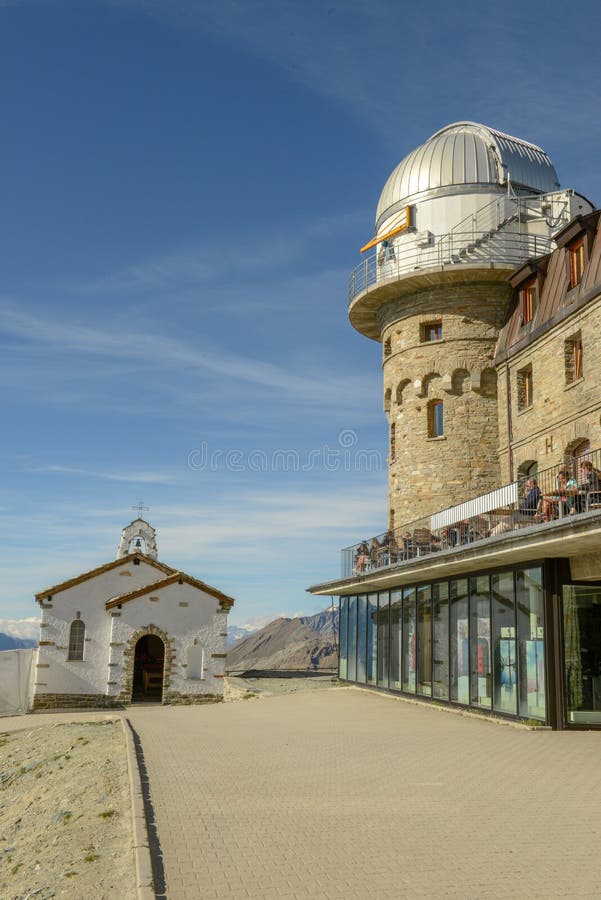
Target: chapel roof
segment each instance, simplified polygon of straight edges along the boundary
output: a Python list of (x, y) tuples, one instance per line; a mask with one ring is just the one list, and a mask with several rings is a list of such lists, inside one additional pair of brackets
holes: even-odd
[(142, 561), (168, 575), (175, 573), (175, 569), (152, 558), (143, 554), (138, 553), (134, 553), (119, 558), (103, 565), (45, 589), (35, 594), (36, 601), (39, 602), (51, 595), (59, 593), (113, 569), (121, 566), (125, 563), (137, 560)]
[(105, 606), (107, 610), (114, 608), (137, 598), (169, 586), (176, 583), (185, 583), (195, 587), (204, 592), (217, 599), (222, 607), (228, 609), (235, 604), (235, 600), (213, 587), (200, 580), (179, 571), (172, 570), (172, 574), (167, 577), (148, 585), (143, 586), (132, 591), (112, 598), (106, 601)]

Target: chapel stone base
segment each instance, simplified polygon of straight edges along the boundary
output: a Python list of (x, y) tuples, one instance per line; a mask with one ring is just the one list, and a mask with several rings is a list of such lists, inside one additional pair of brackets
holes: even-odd
[(32, 711), (53, 709), (76, 708), (117, 708), (122, 706), (121, 701), (117, 698), (101, 694), (75, 694), (53, 693), (46, 693), (34, 695), (32, 706)]

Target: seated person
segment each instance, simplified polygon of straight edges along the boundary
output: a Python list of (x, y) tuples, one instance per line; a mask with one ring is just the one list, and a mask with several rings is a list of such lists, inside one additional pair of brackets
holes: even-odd
[(367, 542), (362, 542), (357, 549), (354, 562), (354, 570), (359, 573), (365, 572), (369, 558), (368, 553)]
[(377, 568), (379, 564), (379, 557), (380, 545), (377, 538), (373, 537), (371, 541), (369, 547), (369, 556), (370, 564), (372, 568)]
[(583, 481), (579, 484), (579, 489), (582, 493), (579, 499), (579, 511), (583, 511), (587, 509), (591, 501), (598, 502), (601, 497), (601, 474), (588, 459), (582, 463), (581, 471), (582, 470)]
[(380, 548), (379, 560), (381, 565), (388, 565), (396, 560), (398, 548), (393, 529), (389, 529), (384, 536)]
[(531, 477), (526, 480), (524, 487), (524, 494), (523, 499), (518, 508), (518, 512), (523, 516), (533, 518), (537, 511), (539, 503), (542, 496), (536, 478)]
[(558, 472), (557, 487), (560, 501), (562, 504), (562, 511), (563, 515), (572, 514), (576, 513), (576, 503), (578, 487), (576, 481), (570, 477), (570, 473), (568, 469), (563, 469)]

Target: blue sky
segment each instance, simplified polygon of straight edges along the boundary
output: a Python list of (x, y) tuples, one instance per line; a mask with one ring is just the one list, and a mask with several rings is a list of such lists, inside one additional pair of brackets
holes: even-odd
[(379, 346), (355, 333), (346, 320), (345, 282), (371, 232), (379, 191), (395, 164), (442, 126), (456, 120), (476, 120), (543, 145), (563, 182), (598, 203), (601, 196), (598, 40), (601, 23), (599, 5), (584, 1), (568, 29), (565, 5), (510, 2), (486, 9), (481, 3), (409, 5), (383, 0), (372, 2), (129, 0), (0, 0), (1, 187), (0, 378), (2, 397), (0, 536), (4, 552), (0, 621), (36, 615), (33, 592), (110, 559), (140, 497), (158, 531), (160, 557), (238, 598), (231, 622), (318, 610), (323, 603), (304, 593), (307, 585), (339, 575), (339, 548), (386, 528), (386, 423), (382, 412)]

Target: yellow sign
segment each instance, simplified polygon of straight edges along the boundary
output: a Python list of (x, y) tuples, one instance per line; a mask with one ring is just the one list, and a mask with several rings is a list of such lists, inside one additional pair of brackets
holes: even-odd
[(411, 220), (411, 207), (407, 206), (403, 212), (401, 220), (395, 227), (384, 234), (380, 235), (377, 235), (359, 250), (362, 253), (379, 243), (409, 228)]

